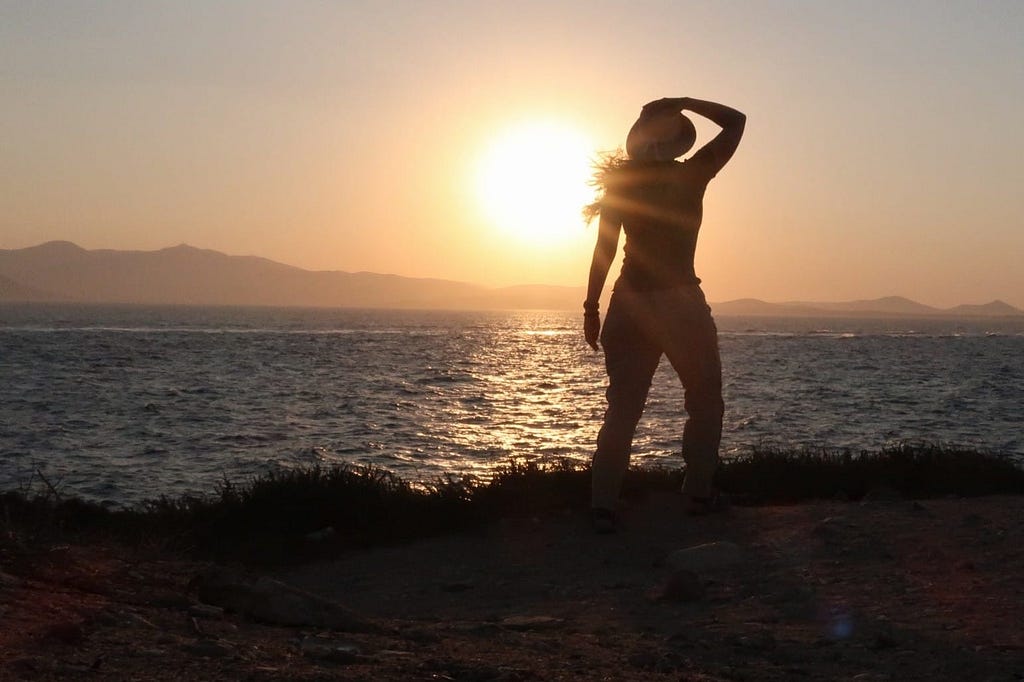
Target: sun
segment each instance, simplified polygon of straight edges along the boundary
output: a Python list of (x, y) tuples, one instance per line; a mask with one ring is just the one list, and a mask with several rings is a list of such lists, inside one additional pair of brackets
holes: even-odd
[(591, 146), (584, 133), (568, 125), (551, 122), (529, 122), (510, 127), (496, 137), (486, 149), (475, 171), (476, 195), (484, 215), (491, 224), (524, 243), (539, 247), (551, 246), (570, 240), (581, 230), (581, 208), (591, 201), (594, 193), (588, 182), (591, 172)]

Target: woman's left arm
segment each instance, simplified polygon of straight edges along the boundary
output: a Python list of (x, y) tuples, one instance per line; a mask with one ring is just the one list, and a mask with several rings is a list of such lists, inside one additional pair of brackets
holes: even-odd
[(616, 252), (621, 230), (621, 221), (615, 213), (606, 208), (601, 211), (597, 238), (589, 274), (587, 295), (584, 305), (584, 333), (586, 341), (594, 350), (598, 350), (598, 343), (600, 332), (599, 300), (612, 262)]

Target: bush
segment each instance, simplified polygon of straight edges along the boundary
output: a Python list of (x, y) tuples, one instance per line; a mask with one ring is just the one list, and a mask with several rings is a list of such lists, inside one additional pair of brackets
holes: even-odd
[[(212, 497), (161, 498), (132, 509), (110, 510), (95, 503), (61, 498), (49, 484), (42, 493), (27, 489), (0, 495), (7, 530), (32, 538), (97, 531), (135, 542), (156, 538), (177, 549), (212, 558), (279, 563), (336, 554), (347, 549), (403, 541), (451, 531), (472, 531), (503, 517), (540, 516), (567, 511), (585, 511), (589, 502), (589, 467), (566, 459), (543, 465), (532, 461), (512, 461), (484, 481), (469, 477), (446, 476), (424, 484), (412, 484), (381, 468), (348, 465), (287, 471), (258, 476), (242, 486), (225, 479)], [(1024, 493), (1024, 470), (1005, 456), (946, 445), (901, 443), (874, 453), (826, 449), (785, 450), (777, 447), (755, 447), (747, 455), (722, 463), (715, 483), (739, 504), (788, 504), (813, 499), (858, 499), (876, 487), (892, 488), (907, 497), (965, 496)], [(633, 468), (627, 474), (622, 495), (635, 500), (656, 491), (678, 490), (685, 472), (681, 469)]]

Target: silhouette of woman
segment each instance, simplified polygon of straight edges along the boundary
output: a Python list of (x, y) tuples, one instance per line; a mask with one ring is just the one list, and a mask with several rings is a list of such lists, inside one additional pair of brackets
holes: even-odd
[[(723, 412), (717, 329), (694, 270), (694, 256), (706, 186), (733, 155), (744, 132), (745, 114), (713, 102), (684, 97), (662, 99), (646, 104), (626, 140), (627, 159), (618, 154), (605, 159), (594, 176), (602, 196), (584, 211), (591, 218), (600, 217), (584, 310), (585, 341), (596, 350), (601, 342), (608, 376), (607, 407), (593, 458), (591, 506), (595, 528), (600, 532), (613, 532), (622, 478), (628, 466), (632, 440), (656, 369), (664, 353), (679, 377), (685, 392), (684, 404), (688, 417), (683, 430), (682, 451), (687, 470), (682, 490), (686, 510), (695, 515), (716, 509), (712, 478), (718, 464)], [(621, 233), (625, 232), (624, 258), (602, 329), (598, 304)], [(721, 132), (686, 161), (675, 161), (694, 145), (696, 130), (683, 111), (699, 114), (721, 127)]]

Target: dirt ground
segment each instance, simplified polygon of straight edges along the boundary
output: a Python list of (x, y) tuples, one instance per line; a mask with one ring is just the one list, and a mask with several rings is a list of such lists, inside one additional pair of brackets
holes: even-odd
[[(353, 610), (377, 626), (370, 632), (342, 632), (321, 627), (276, 625), (199, 603), (194, 582), (210, 565), (170, 557), (158, 550), (131, 550), (98, 541), (44, 550), (0, 544), (0, 679), (191, 680), (902, 680), (1024, 680), (1024, 497), (818, 503), (784, 507), (736, 508), (715, 517), (686, 518), (676, 497), (656, 496), (626, 511), (618, 534), (596, 536), (581, 515), (507, 521), (477, 533), (446, 536), (393, 547), (353, 551), (336, 560), (277, 570), (274, 579)], [(677, 551), (714, 542), (712, 550)]]

